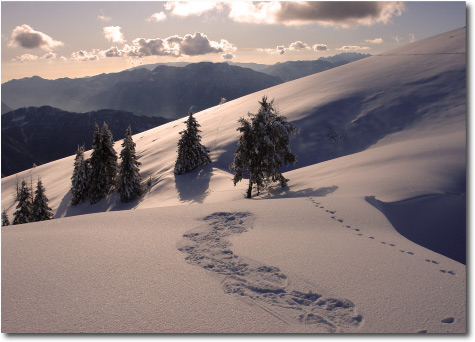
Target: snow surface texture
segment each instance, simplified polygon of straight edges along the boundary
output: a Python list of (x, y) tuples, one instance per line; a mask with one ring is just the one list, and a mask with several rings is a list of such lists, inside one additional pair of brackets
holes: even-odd
[[(134, 136), (143, 180), (153, 180), (142, 200), (121, 204), (116, 194), (91, 206), (88, 202), (72, 207), (69, 192), (74, 155), (18, 174), (18, 180), (41, 177), (55, 220), (2, 228), (2, 332), (318, 332), (331, 331), (397, 333), (460, 333), (466, 331), (465, 261), (447, 251), (448, 241), (465, 230), (466, 142), (466, 31), (462, 28), (308, 77), (282, 84), (195, 114), (202, 129), (202, 143), (211, 150), (212, 164), (185, 175), (173, 175), (179, 131), (184, 129), (184, 118)], [(263, 95), (274, 98), (281, 114), (303, 131), (293, 140), (292, 149), (298, 156), (298, 163), (283, 174), (289, 180), (289, 187), (273, 189), (245, 201), (246, 181), (234, 187), (229, 169), (238, 138), (237, 121), (248, 112), (256, 112)], [(196, 243), (182, 236), (198, 226), (207, 231), (215, 226), (202, 218), (218, 213), (250, 213), (244, 218), (246, 232), (224, 236), (224, 246), (252, 269), (267, 266), (286, 279), (271, 277), (272, 286), (281, 287), (289, 299), (294, 291), (350, 302), (355, 306), (333, 317), (322, 314), (314, 304), (290, 310), (266, 297), (244, 286), (248, 283), (262, 285), (263, 279), (251, 270), (236, 287), (246, 295), (228, 295), (222, 279), (234, 279), (184, 261), (191, 254), (178, 251), (186, 243)], [(13, 194), (16, 176), (2, 178), (2, 209), (6, 208), (11, 221), (14, 209)], [(344, 136), (331, 142), (325, 134), (330, 129)], [(360, 324), (348, 324), (347, 317), (362, 317)], [(411, 237), (406, 227), (423, 232)], [(317, 324), (304, 324), (311, 313)], [(464, 248), (456, 238), (457, 249)]]

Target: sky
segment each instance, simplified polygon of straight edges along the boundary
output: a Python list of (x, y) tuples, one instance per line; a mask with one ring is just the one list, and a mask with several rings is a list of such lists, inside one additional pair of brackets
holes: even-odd
[(222, 62), (226, 61), (271, 64), (293, 60), (312, 60), (345, 52), (377, 54), (389, 49), (466, 25), (466, 3), (462, 1), (434, 2), (348, 2), (338, 1), (320, 2), (316, 1), (262, 2), (235, 1), (229, 2), (205, 2), (149, 1), (139, 2), (117, 1), (32, 1), (1, 1), (1, 82), (21, 78), (35, 76), (51, 79), (66, 77), (75, 78), (120, 71), (138, 65), (165, 62)]

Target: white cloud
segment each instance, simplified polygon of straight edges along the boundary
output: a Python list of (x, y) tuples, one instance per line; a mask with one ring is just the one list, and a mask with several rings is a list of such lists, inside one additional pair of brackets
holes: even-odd
[(38, 60), (39, 57), (35, 55), (28, 54), (24, 54), (20, 56), (18, 56), (12, 61), (18, 61), (22, 63), (27, 62)]
[(268, 48), (266, 49), (260, 48), (256, 50), (260, 52), (265, 52), (269, 54), (278, 54), (282, 55), (284, 54), (286, 50), (285, 46), (281, 45), (282, 46), (278, 46), (274, 49), (270, 49)]
[(222, 54), (221, 56), (223, 59), (230, 60), (236, 57), (235, 56), (235, 55), (231, 53), (224, 53), (226, 54)]
[(325, 44), (316, 44), (312, 46), (312, 49), (315, 51), (327, 51), (328, 49), (327, 45)]
[(217, 2), (195, 1), (191, 2), (181, 1), (168, 1), (165, 5), (165, 9), (171, 12), (172, 15), (181, 17), (185, 17), (193, 15), (198, 16), (202, 15), (204, 13), (215, 9), (222, 10), (225, 4), (222, 2)]
[(409, 41), (412, 42), (410, 43), (415, 42), (416, 38), (415, 40), (415, 35), (413, 33), (409, 33), (408, 35), (409, 37)]
[(239, 22), (262, 24), (302, 25), (316, 23), (326, 26), (334, 26), (348, 28), (362, 25), (367, 26), (379, 23), (387, 24), (393, 16), (401, 15), (405, 8), (404, 3), (395, 1), (384, 1), (380, 2), (374, 1), (345, 2), (341, 1), (328, 1), (324, 2), (316, 1), (292, 1), (250, 2), (232, 2), (226, 5), (230, 7), (229, 17), (233, 20)]
[(311, 47), (307, 44), (300, 41), (298, 41), (291, 43), (289, 46), (289, 50), (309, 50), (310, 48)]
[(25, 25), (17, 26), (12, 32), (11, 36), (11, 40), (8, 45), (12, 47), (17, 47), (17, 46), (25, 48), (30, 49), (40, 48), (46, 50), (51, 50), (56, 47), (64, 45), (64, 43), (60, 41), (57, 41), (42, 32), (36, 31), (28, 25), (24, 24)]
[(366, 39), (365, 42), (372, 44), (379, 44), (383, 43), (383, 39), (381, 38), (377, 38), (373, 39)]
[(87, 61), (96, 60), (99, 58), (97, 54), (98, 52), (95, 50), (89, 52), (82, 50), (78, 51), (71, 54), (71, 59), (81, 61)]
[(392, 38), (398, 43), (402, 41), (403, 39), (404, 41), (404, 38), (397, 35)]
[(151, 22), (156, 22), (165, 21), (167, 18), (166, 14), (163, 12), (153, 13), (148, 19), (147, 17), (146, 21)]
[(99, 15), (98, 18), (100, 20), (106, 22), (110, 21), (112, 18), (108, 16), (103, 15)]
[(352, 51), (367, 50), (371, 48), (364, 46), (362, 46), (364, 47), (351, 45), (349, 46), (343, 46), (340, 48), (336, 48), (336, 50), (347, 51)]
[(125, 55), (126, 53), (125, 51), (120, 49), (115, 46), (112, 47), (106, 50), (98, 52), (98, 55), (102, 57), (121, 57)]
[(125, 41), (124, 37), (121, 31), (121, 27), (117, 26), (109, 26), (103, 28), (103, 32), (106, 39), (113, 43), (124, 43)]
[(47, 53), (41, 57), (39, 58), (43, 59), (48, 60), (56, 59), (57, 55), (57, 54), (50, 51), (50, 52)]
[[(197, 32), (194, 35), (188, 34), (183, 37), (177, 35), (166, 38), (156, 38), (152, 39), (140, 38), (134, 39), (131, 46), (126, 44), (121, 51), (115, 47), (108, 50), (108, 55), (104, 51), (104, 55), (108, 57), (124, 55), (137, 57), (152, 56), (166, 56), (179, 57), (183, 55), (191, 56), (204, 55), (210, 53), (232, 52), (238, 50), (235, 46), (224, 39), (217, 41), (212, 41), (204, 34)], [(109, 50), (114, 49), (113, 52)]]

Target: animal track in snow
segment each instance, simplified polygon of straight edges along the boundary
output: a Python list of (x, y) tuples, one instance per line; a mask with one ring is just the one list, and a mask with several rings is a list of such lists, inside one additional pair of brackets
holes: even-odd
[(450, 324), (454, 322), (456, 320), (452, 317), (447, 317), (441, 320), (442, 323)]
[(235, 255), (230, 249), (232, 244), (226, 239), (231, 235), (246, 232), (251, 226), (252, 217), (250, 213), (238, 212), (234, 213), (224, 212), (218, 212), (204, 218), (206, 224), (184, 234), (184, 238), (177, 249), (187, 254), (185, 258), (188, 262), (224, 276), (222, 286), (225, 293), (238, 296), (249, 303), (257, 306), (281, 320), (289, 324), (293, 322), (315, 326), (319, 332), (337, 332), (352, 331), (362, 323), (362, 316), (355, 313), (355, 306), (350, 300), (334, 298), (310, 291), (308, 293), (288, 288), (288, 278), (277, 267), (265, 265), (256, 261)]

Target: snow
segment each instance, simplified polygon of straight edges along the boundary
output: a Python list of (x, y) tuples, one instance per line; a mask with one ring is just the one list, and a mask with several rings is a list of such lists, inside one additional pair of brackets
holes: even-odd
[[(133, 136), (144, 182), (151, 178), (153, 183), (141, 201), (121, 204), (115, 194), (95, 204), (70, 205), (70, 181), (75, 155), (2, 179), (2, 204), (12, 221), (14, 181), (41, 176), (55, 220), (2, 228), (2, 332), (255, 332), (459, 333), (466, 332), (466, 268), (460, 255), (450, 255), (455, 247), (464, 251), (465, 211), (466, 162), (466, 83), (465, 27), (314, 75), (279, 85), (194, 114), (202, 128), (202, 143), (210, 150), (211, 164), (186, 175), (173, 175), (179, 132), (184, 129), (184, 118)], [(299, 161), (283, 175), (290, 180), (288, 189), (276, 187), (249, 200), (243, 198), (248, 185), (245, 180), (234, 187), (229, 169), (239, 134), (237, 119), (257, 111), (263, 94), (274, 99), (280, 113), (302, 130), (291, 145)], [(334, 143), (323, 137), (329, 128), (346, 133), (344, 139)], [(189, 253), (186, 247), (195, 246), (197, 254)], [(233, 269), (233, 259), (243, 266)], [(198, 231), (196, 238), (187, 238)]]

